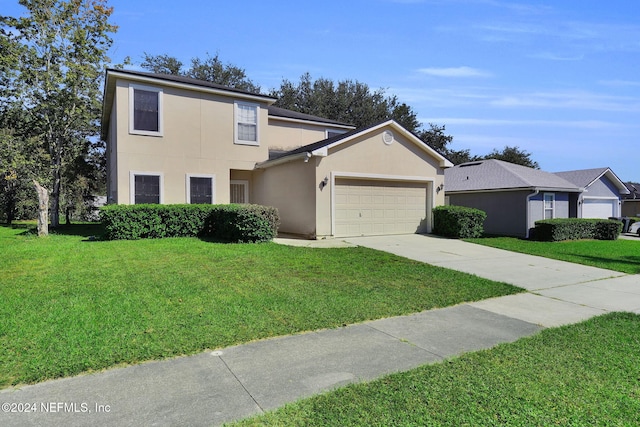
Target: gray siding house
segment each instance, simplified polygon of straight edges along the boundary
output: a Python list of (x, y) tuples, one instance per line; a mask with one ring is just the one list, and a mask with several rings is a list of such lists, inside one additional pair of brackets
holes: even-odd
[(629, 194), (629, 191), (625, 185), (615, 174), (609, 167), (603, 168), (578, 170), (554, 173), (558, 176), (585, 190), (579, 194), (575, 200), (571, 200), (570, 213), (570, 217), (587, 218), (601, 218), (618, 217), (622, 216), (622, 211), (621, 207), (623, 197)]
[(622, 216), (633, 217), (640, 217), (640, 184), (635, 183), (631, 182), (626, 182), (625, 185), (629, 191), (629, 194), (625, 195), (622, 204)]
[(485, 232), (489, 234), (528, 237), (537, 220), (546, 219), (571, 217), (571, 201), (576, 201), (584, 189), (554, 174), (494, 159), (464, 163), (445, 170), (445, 199), (447, 204), (477, 208), (487, 212), (487, 218), (484, 225)]

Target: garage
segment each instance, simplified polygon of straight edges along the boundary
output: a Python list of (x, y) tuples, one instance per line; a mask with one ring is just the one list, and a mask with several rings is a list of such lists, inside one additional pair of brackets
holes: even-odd
[(582, 218), (607, 218), (617, 216), (617, 210), (618, 200), (615, 199), (584, 198), (582, 206)]
[(340, 237), (373, 235), (406, 234), (420, 232), (427, 232), (427, 220), (430, 207), (428, 194), (430, 183), (426, 182), (386, 181), (345, 179), (336, 179), (334, 190), (335, 210), (335, 236)]

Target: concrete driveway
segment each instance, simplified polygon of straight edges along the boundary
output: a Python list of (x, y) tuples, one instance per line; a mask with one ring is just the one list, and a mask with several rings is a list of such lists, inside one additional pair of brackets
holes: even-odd
[(629, 275), (619, 272), (512, 252), (430, 235), (414, 235), (360, 237), (344, 239), (347, 243), (372, 248), (430, 264), (465, 272), (496, 281), (504, 282), (526, 289), (528, 293), (491, 299), (474, 303), (470, 305), (500, 314), (548, 327), (578, 322), (593, 316), (612, 311), (628, 311), (640, 313), (640, 275)]

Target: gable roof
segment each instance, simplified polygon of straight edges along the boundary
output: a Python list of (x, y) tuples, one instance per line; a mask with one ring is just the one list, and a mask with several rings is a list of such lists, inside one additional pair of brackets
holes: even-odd
[(629, 194), (629, 190), (625, 185), (613, 172), (610, 168), (606, 167), (600, 168), (558, 172), (554, 174), (574, 184), (586, 189), (596, 181), (605, 176), (616, 186), (621, 194)]
[(626, 186), (629, 192), (625, 197), (625, 199), (640, 199), (640, 184), (632, 182), (625, 182), (625, 186)]
[(390, 127), (395, 131), (399, 133), (438, 160), (441, 167), (446, 168), (454, 166), (451, 162), (425, 143), (412, 133), (403, 128), (403, 127), (393, 120), (385, 120), (366, 127), (361, 128), (323, 140), (288, 151), (275, 154), (271, 159), (257, 164), (256, 168), (266, 168), (297, 159), (303, 157), (308, 159), (313, 156), (326, 157), (329, 149), (348, 142), (359, 136), (376, 131), (384, 127)]
[(531, 168), (495, 159), (487, 159), (478, 161), (463, 163), (445, 171), (445, 193), (460, 192), (514, 190), (538, 190), (572, 192), (580, 192), (584, 189), (554, 174)]
[(354, 129), (352, 125), (313, 115), (305, 114), (271, 105), (278, 99), (271, 96), (230, 87), (206, 81), (183, 76), (138, 71), (115, 69), (106, 69), (103, 103), (101, 137), (105, 140), (110, 117), (115, 87), (115, 82), (118, 77), (125, 78), (143, 83), (154, 84), (161, 84), (168, 86), (228, 95), (260, 102), (266, 102), (269, 117), (287, 121), (316, 123), (329, 125), (333, 127), (345, 129)]

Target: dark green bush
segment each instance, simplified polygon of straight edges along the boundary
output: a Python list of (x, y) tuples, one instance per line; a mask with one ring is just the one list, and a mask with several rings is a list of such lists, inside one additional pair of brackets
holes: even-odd
[(101, 219), (105, 227), (105, 238), (110, 240), (125, 239), (129, 240), (147, 238), (184, 237), (199, 236), (233, 242), (259, 242), (271, 240), (277, 235), (279, 220), (277, 209), (258, 205), (164, 205), (151, 204), (147, 205), (112, 205), (101, 208)]
[(434, 219), (434, 227), (433, 232), (436, 234), (449, 237), (466, 238), (481, 237), (484, 231), (483, 224), (486, 218), (486, 213), (478, 209), (459, 206), (439, 206), (433, 209)]
[(611, 240), (616, 240), (622, 231), (622, 223), (616, 220), (600, 219), (566, 218), (560, 218), (556, 219), (535, 221), (534, 235), (536, 240), (547, 241), (579, 240), (584, 239)]

